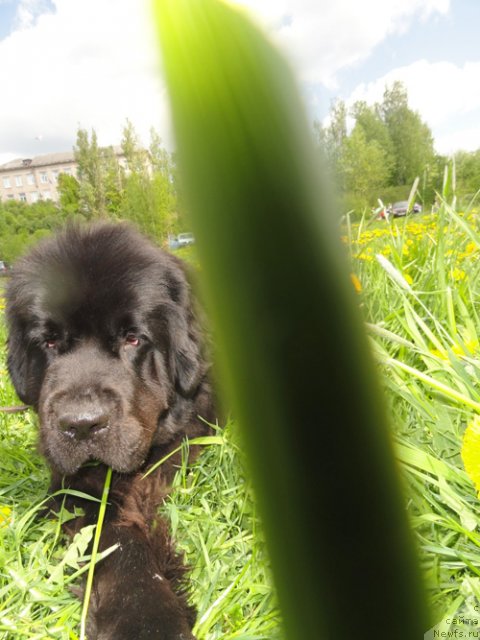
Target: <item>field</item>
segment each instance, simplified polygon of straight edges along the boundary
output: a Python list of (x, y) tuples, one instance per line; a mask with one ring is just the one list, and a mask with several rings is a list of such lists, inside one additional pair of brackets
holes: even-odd
[[(478, 629), (480, 590), (480, 505), (474, 486), (464, 470), (460, 452), (464, 429), (480, 411), (480, 319), (477, 312), (480, 299), (480, 212), (472, 206), (460, 211), (445, 201), (437, 213), (390, 221), (366, 221), (342, 225), (342, 239), (351, 263), (352, 285), (363, 313), (384, 386), (401, 474), (404, 480), (407, 509), (416, 538), (438, 633), (459, 627)], [(213, 640), (218, 638), (252, 640), (281, 638), (280, 624), (271, 585), (263, 539), (235, 425), (230, 424), (218, 433), (218, 442), (207, 447), (192, 469), (180, 468), (174, 489), (164, 508), (174, 535), (192, 568), (192, 598), (199, 611), (196, 632), (199, 639)], [(71, 515), (63, 512), (58, 519), (47, 520), (36, 517), (48, 490), (48, 473), (35, 448), (35, 419), (31, 413), (0, 414), (0, 639), (28, 640), (49, 638), (76, 640), (81, 606), (72, 593), (85, 570), (85, 552), (91, 531), (70, 544), (61, 535), (60, 522)], [(0, 405), (10, 405), (18, 403), (2, 364), (0, 383)], [(194, 263), (195, 257), (188, 250), (184, 255)], [(6, 339), (2, 322), (0, 344)]]
[(409, 217), (392, 221), (347, 226), (343, 238), (352, 260), (352, 281), (364, 312), (373, 349), (382, 374), (398, 456), (405, 481), (408, 511), (418, 544), (438, 633), (462, 627), (462, 619), (466, 630), (478, 629), (480, 590), (480, 537), (478, 533), (480, 505), (472, 482), (465, 472), (460, 454), (463, 433), (480, 409), (479, 373), (480, 369), (479, 319), (478, 315), (480, 254), (479, 211), (472, 207), (460, 212), (445, 202), (436, 214)]

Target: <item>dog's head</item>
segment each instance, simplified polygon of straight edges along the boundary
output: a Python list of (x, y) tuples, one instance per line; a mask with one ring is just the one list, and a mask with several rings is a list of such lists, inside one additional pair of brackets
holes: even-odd
[(196, 419), (195, 398), (204, 382), (207, 368), (202, 356), (201, 335), (194, 317), (190, 289), (179, 261), (156, 247), (127, 226), (103, 224), (85, 228), (71, 227), (59, 235), (41, 243), (15, 266), (7, 291), (8, 368), (19, 397), (38, 411), (40, 419), (40, 439), (43, 452), (52, 465), (62, 473), (72, 474), (88, 459), (100, 460), (118, 471), (129, 472), (139, 467), (145, 459), (151, 446), (168, 442), (184, 431), (188, 422)]

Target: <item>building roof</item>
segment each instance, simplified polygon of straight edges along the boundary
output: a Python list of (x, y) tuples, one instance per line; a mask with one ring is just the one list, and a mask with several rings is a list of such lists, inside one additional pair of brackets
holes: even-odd
[[(12, 160), (4, 164), (0, 165), (0, 172), (2, 172), (28, 168), (32, 168), (55, 165), (56, 164), (63, 164), (75, 162), (74, 152), (73, 151), (51, 153), (37, 156), (30, 158), (20, 158)], [(113, 148), (116, 155), (124, 155), (120, 146), (114, 146)]]
[(33, 167), (49, 166), (49, 165), (70, 163), (75, 161), (73, 150), (69, 152), (62, 152), (46, 154), (29, 158), (21, 158), (12, 160), (4, 164), (0, 165), (0, 171), (10, 171), (18, 169), (23, 169)]

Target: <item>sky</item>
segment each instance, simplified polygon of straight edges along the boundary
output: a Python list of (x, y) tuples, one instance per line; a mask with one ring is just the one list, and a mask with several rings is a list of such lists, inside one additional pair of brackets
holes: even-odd
[[(126, 119), (132, 122), (143, 144), (148, 144), (150, 128), (154, 127), (169, 148), (174, 149), (166, 91), (150, 12), (151, 0), (0, 0), (0, 65), (2, 81), (0, 92), (0, 163), (16, 158), (28, 158), (39, 154), (73, 149), (77, 128), (95, 129), (101, 146), (119, 144)], [(480, 47), (478, 43), (478, 26), (480, 22), (480, 0), (269, 0), (237, 0), (285, 53), (296, 72), (310, 121), (325, 121), (333, 100), (342, 98), (349, 106), (359, 99), (372, 104), (381, 100), (385, 88), (398, 79), (406, 85), (410, 105), (432, 129), (437, 152), (447, 155), (461, 149), (469, 151), (480, 148)]]

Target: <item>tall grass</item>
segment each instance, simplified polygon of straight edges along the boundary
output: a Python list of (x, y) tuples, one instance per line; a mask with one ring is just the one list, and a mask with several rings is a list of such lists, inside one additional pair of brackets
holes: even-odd
[(457, 211), (455, 198), (447, 193), (450, 177), (447, 173), (443, 201), (437, 213), (389, 221), (365, 221), (348, 227), (344, 239), (352, 258), (352, 265), (373, 348), (381, 368), (397, 444), (397, 455), (402, 467), (408, 499), (407, 505), (420, 549), (422, 562), (430, 593), (437, 633), (457, 631), (476, 633), (480, 628), (480, 535), (479, 530), (480, 504), (471, 480), (467, 477), (459, 454), (465, 425), (480, 411), (480, 357), (478, 304), (480, 293), (480, 248), (479, 211), (474, 202), (463, 211)]

